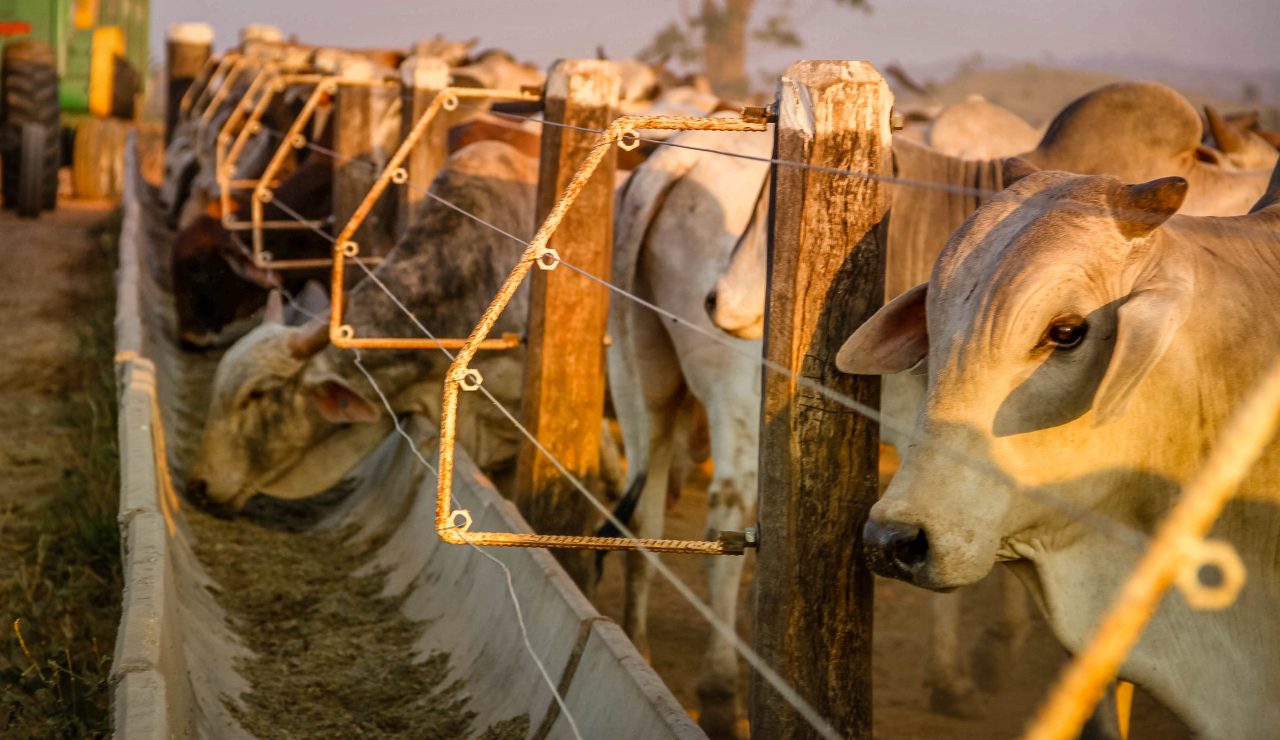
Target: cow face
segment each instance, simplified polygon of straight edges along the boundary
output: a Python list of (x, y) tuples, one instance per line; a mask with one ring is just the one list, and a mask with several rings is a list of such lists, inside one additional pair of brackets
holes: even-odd
[(380, 438), (386, 434), (379, 408), (349, 382), (327, 368), (322, 357), (314, 357), (318, 343), (306, 339), (315, 327), (285, 328), (269, 308), (269, 319), (237, 342), (222, 358), (215, 375), (210, 405), (199, 453), (190, 477), (189, 492), (195, 500), (238, 511), (253, 494), (263, 492), (282, 498), (298, 498), (316, 494), (336, 482), (367, 448), (350, 437)]
[(880, 573), (939, 590), (979, 581), (997, 559), (1017, 559), (1020, 544), (1064, 537), (1063, 516), (1103, 510), (1124, 476), (1099, 474), (1124, 469), (1134, 455), (1134, 438), (1149, 438), (1120, 422), (1145, 376), (1163, 356), (1186, 315), (1193, 277), (1173, 255), (1162, 253), (1155, 229), (1180, 206), (1187, 184), (1178, 177), (1125, 187), (1112, 178), (1035, 173), (982, 208), (954, 235), (936, 264), (931, 281), (896, 298), (849, 338), (836, 360), (842, 371), (867, 374), (928, 371), (929, 387), (901, 468), (881, 501), (873, 507), (864, 535), (870, 564)]

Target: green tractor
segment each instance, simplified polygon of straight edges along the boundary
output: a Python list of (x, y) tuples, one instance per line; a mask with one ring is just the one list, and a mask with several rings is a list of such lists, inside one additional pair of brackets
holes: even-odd
[(85, 195), (100, 197), (110, 194), (110, 181), (102, 177), (120, 165), (102, 159), (111, 152), (118, 159), (122, 146), (102, 147), (99, 140), (105, 134), (123, 142), (123, 127), (101, 125), (105, 120), (132, 120), (136, 116), (148, 59), (148, 0), (0, 0), (0, 193), (5, 208), (16, 209), (20, 216), (33, 217), (57, 204), (59, 167), (65, 163), (73, 165), (73, 179)]

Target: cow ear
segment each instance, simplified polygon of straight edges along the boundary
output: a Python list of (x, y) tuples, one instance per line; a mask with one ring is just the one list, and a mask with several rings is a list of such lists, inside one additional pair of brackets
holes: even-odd
[(262, 324), (284, 324), (284, 312), (282, 296), (279, 290), (271, 290), (268, 296)]
[(1134, 390), (1165, 353), (1188, 315), (1194, 292), (1194, 269), (1183, 260), (1165, 259), (1156, 273), (1140, 282), (1118, 310), (1116, 341), (1107, 370), (1100, 383), (1094, 402), (1094, 426), (1101, 426), (1114, 420), (1122, 414)]
[(1007, 188), (1025, 177), (1040, 171), (1038, 167), (1023, 159), (1015, 156), (1011, 157), (1005, 159), (1002, 165), (1002, 180), (1003, 186)]
[(380, 410), (344, 380), (335, 375), (329, 375), (310, 388), (312, 400), (323, 418), (334, 424), (369, 423), (376, 421), (380, 418)]
[(927, 355), (929, 347), (926, 318), (927, 282), (912, 288), (888, 303), (852, 334), (837, 353), (836, 366), (841, 372), (863, 375), (877, 375), (892, 374), (911, 370), (921, 364)]
[(1112, 196), (1112, 209), (1120, 231), (1126, 238), (1131, 240), (1147, 236), (1175, 213), (1181, 207), (1188, 190), (1188, 181), (1180, 177), (1165, 177), (1148, 182), (1120, 187)]
[(223, 215), (223, 212), (220, 198), (214, 198), (206, 203), (204, 207), (205, 214), (212, 218), (217, 219), (221, 219)]
[(1208, 126), (1218, 149), (1226, 153), (1233, 153), (1241, 151), (1245, 146), (1243, 133), (1218, 113), (1216, 109), (1209, 105), (1205, 105), (1205, 110)]

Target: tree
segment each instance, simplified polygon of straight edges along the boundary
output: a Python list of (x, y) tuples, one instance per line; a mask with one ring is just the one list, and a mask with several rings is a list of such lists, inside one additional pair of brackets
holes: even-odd
[[(759, 43), (780, 48), (798, 48), (802, 41), (795, 31), (790, 14), (791, 0), (784, 0), (779, 12), (766, 16), (761, 24), (749, 33), (750, 20), (757, 0), (702, 0), (696, 13), (690, 11), (685, 0), (680, 0), (680, 18), (661, 29), (650, 44), (640, 52), (640, 57), (648, 61), (674, 59), (688, 65), (696, 65), (698, 61), (717, 93), (728, 98), (743, 98), (750, 92), (747, 71), (747, 36)], [(833, 0), (838, 4), (869, 11), (869, 0)]]

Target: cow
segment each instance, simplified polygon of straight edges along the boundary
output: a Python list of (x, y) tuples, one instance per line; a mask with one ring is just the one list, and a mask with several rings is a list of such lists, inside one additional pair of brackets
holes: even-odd
[[(309, 279), (324, 277), (313, 270), (269, 271), (256, 266), (242, 236), (248, 232), (234, 232), (225, 228), (222, 217), (233, 214), (242, 221), (248, 219), (248, 197), (240, 193), (232, 199), (232, 214), (222, 214), (219, 200), (208, 202), (207, 211), (194, 219), (175, 236), (170, 265), (179, 340), (186, 348), (206, 348), (216, 343), (223, 329), (237, 320), (250, 317), (264, 306), (269, 291), (275, 287), (294, 293)], [(273, 190), (273, 201), (263, 206), (264, 221), (288, 221), (295, 217), (280, 204), (308, 220), (325, 221), (332, 211), (333, 164), (330, 156), (316, 152)], [(309, 228), (266, 231), (265, 246), (275, 259), (324, 258), (332, 254), (331, 240)]]
[(469, 53), (479, 42), (479, 37), (474, 37), (466, 41), (455, 41), (447, 39), (441, 34), (437, 33), (434, 37), (417, 41), (412, 46), (412, 52), (413, 56), (434, 57), (445, 62), (449, 67), (457, 67), (466, 63)]
[(545, 81), (545, 74), (534, 65), (527, 63), (520, 63), (508, 52), (497, 49), (489, 49), (475, 55), (464, 64), (451, 70), (451, 84), (455, 86), (509, 90), (518, 90), (525, 87), (541, 87)]
[(925, 126), (923, 143), (941, 153), (965, 159), (986, 159), (1013, 155), (1033, 149), (1042, 135), (1016, 114), (975, 94), (965, 101), (946, 106)]
[[(1069, 105), (1054, 119), (1037, 148), (1023, 156), (1044, 166), (1073, 171), (1114, 173), (1135, 180), (1165, 175), (1183, 175), (1192, 185), (1183, 210), (1194, 213), (1226, 215), (1244, 213), (1264, 190), (1268, 172), (1230, 171), (1204, 163), (1197, 156), (1201, 130), (1198, 112), (1175, 91), (1155, 83), (1118, 83), (1095, 90)], [(886, 298), (892, 299), (925, 279), (945, 241), (988, 196), (1002, 187), (1003, 159), (971, 160), (944, 155), (922, 145), (894, 138), (895, 172), (902, 182), (893, 188), (886, 258)], [(1005, 577), (1001, 584), (1003, 606), (999, 620), (984, 631), (971, 656), (976, 668), (972, 677), (959, 653), (959, 599), (945, 594), (934, 599), (933, 645), (928, 672), (931, 708), (946, 715), (975, 716), (983, 711), (974, 678), (990, 691), (999, 687), (1003, 669), (1028, 636), (1025, 597), (1015, 583)], [(735, 250), (727, 267), (707, 299), (707, 308), (717, 326), (742, 339), (759, 339), (763, 329), (767, 214), (761, 213)], [(882, 384), (882, 439), (901, 450), (925, 388), (919, 376), (892, 375)], [(724, 190), (725, 198), (742, 196), (742, 186)], [(740, 402), (755, 409), (759, 401), (751, 396)], [(717, 351), (709, 347), (698, 351), (703, 359)], [(920, 182), (937, 184), (942, 188), (917, 187)], [(713, 431), (719, 422), (713, 414), (710, 421)]]
[[(223, 356), (216, 371), (206, 424), (187, 490), (193, 500), (234, 512), (257, 492), (288, 499), (315, 495), (333, 484), (390, 432), (392, 422), (374, 389), (356, 365), (357, 354), (328, 344), (327, 320), (322, 317), (300, 328), (268, 321), (238, 340)], [(425, 200), (421, 217), (374, 272), (378, 280), (438, 336), (466, 337), (522, 253), (521, 245), (481, 222), (433, 200)], [(450, 156), (431, 187), (441, 198), (524, 240), (532, 237), (537, 163), (499, 142), (481, 142)], [(438, 421), (442, 381), (450, 360), (442, 351), (368, 351), (361, 360), (396, 414), (421, 413)], [(482, 468), (496, 476), (509, 473), (517, 450), (516, 431), (490, 402), (472, 393), (460, 401), (458, 440)], [(420, 336), (414, 323), (373, 280), (363, 280), (349, 292), (344, 320), (363, 336)], [(480, 353), (473, 365), (483, 373), (485, 387), (507, 408), (518, 408), (523, 379), (522, 349)], [(495, 332), (523, 332), (527, 313), (527, 291), (521, 288), (494, 327)]]
[[(1001, 562), (1029, 587), (1058, 640), (1070, 651), (1080, 651), (1137, 562), (1152, 532), (1250, 387), (1276, 361), (1280, 338), (1280, 167), (1250, 215), (1228, 218), (1180, 216), (1192, 185), (1177, 175), (1132, 185), (1114, 177), (1040, 171), (1016, 164), (1011, 186), (977, 211), (947, 243), (928, 280), (892, 300), (848, 338), (835, 359), (839, 370), (861, 375), (925, 371), (928, 386), (898, 473), (870, 515), (863, 534), (868, 562), (879, 574), (940, 591), (975, 583)], [(1280, 531), (1280, 447), (1273, 440), (1210, 533), (1234, 546), (1249, 576), (1235, 604), (1221, 611), (1197, 611), (1176, 595), (1166, 598), (1120, 669), (1120, 677), (1143, 686), (1205, 738), (1270, 737), (1280, 725), (1280, 631), (1273, 625), (1280, 598), (1276, 532)]]
[[(709, 488), (708, 527), (720, 531), (740, 529), (755, 504), (760, 343), (744, 344), (745, 354), (735, 353), (618, 295), (610, 305), (609, 330), (613, 340), (607, 351), (610, 390), (622, 432), (628, 464), (628, 494), (623, 503), (634, 507), (632, 529), (641, 537), (661, 537), (664, 501), (672, 466), (682, 461), (698, 400), (706, 408), (714, 473)], [(769, 164), (753, 160), (711, 155), (677, 147), (660, 147), (627, 181), (618, 194), (615, 218), (613, 284), (698, 324), (704, 332), (715, 331), (701, 303), (750, 219)], [(737, 658), (732, 645), (713, 630), (698, 681), (701, 726), (714, 736), (732, 735), (736, 721)], [(651, 568), (646, 558), (630, 553), (626, 559), (627, 579), (623, 627), (642, 652), (647, 653), (647, 605)], [(710, 607), (719, 619), (734, 625), (742, 562), (740, 558), (715, 558), (709, 563)], [(773, 142), (770, 133), (682, 132), (672, 142), (767, 158)]]

